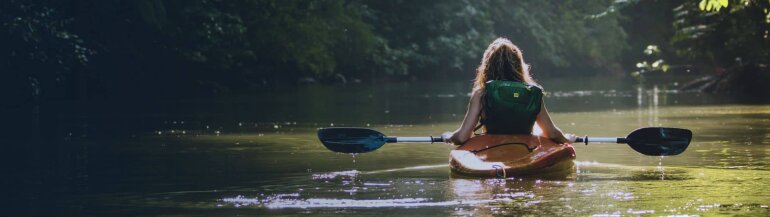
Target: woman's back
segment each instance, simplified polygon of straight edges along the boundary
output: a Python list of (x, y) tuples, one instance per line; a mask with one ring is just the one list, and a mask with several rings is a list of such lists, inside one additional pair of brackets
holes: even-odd
[(533, 126), (536, 122), (542, 130), (542, 135), (561, 143), (568, 142), (574, 140), (574, 135), (565, 135), (554, 125), (542, 100), (542, 90), (532, 78), (529, 72), (529, 67), (524, 61), (521, 50), (510, 41), (504, 38), (498, 38), (488, 46), (476, 71), (476, 76), (467, 112), (461, 126), (456, 131), (447, 133), (443, 136), (446, 141), (461, 145), (472, 136), (477, 123), (484, 125), (488, 134), (531, 134)]
[(541, 109), (542, 91), (539, 87), (521, 82), (498, 80), (493, 80), (486, 83), (485, 91), (482, 98), (482, 112), (480, 122), (485, 128), (487, 134), (531, 134), (533, 126)]

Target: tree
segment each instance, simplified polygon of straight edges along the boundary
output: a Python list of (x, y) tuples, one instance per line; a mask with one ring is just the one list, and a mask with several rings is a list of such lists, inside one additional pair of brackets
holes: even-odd
[(435, 0), (421, 1), (399, 1), (360, 1), (369, 9), (365, 17), (366, 22), (374, 26), (382, 45), (373, 55), (373, 60), (380, 70), (376, 69), (370, 69), (393, 77), (432, 79), (449, 75), (456, 75), (472, 71), (485, 46), (494, 36), (488, 16), (485, 12), (489, 7), (486, 1), (439, 1)]
[[(674, 24), (676, 32), (672, 39), (678, 54), (692, 60), (709, 65), (726, 67), (737, 63), (735, 61), (767, 64), (770, 59), (768, 49), (770, 45), (770, 40), (767, 35), (770, 28), (770, 1), (752, 1), (738, 0), (728, 4), (727, 0), (704, 0), (697, 6), (692, 2), (686, 2), (675, 9), (676, 15)], [(727, 10), (719, 10), (724, 7)]]
[(621, 17), (612, 1), (593, 1), (589, 2), (575, 1), (569, 1), (557, 3), (546, 1), (502, 1), (495, 1), (495, 6), (491, 11), (497, 34), (509, 37), (516, 43), (520, 45), (536, 69), (540, 72), (556, 71), (585, 74), (592, 74), (598, 71), (605, 71), (620, 72), (620, 57), (623, 51), (627, 49), (626, 35), (619, 22)]
[(67, 92), (67, 86), (79, 85), (74, 78), (85, 75), (79, 74), (93, 53), (92, 49), (87, 48), (80, 36), (72, 31), (72, 19), (57, 9), (54, 2), (44, 1), (11, 0), (0, 3), (0, 25), (4, 28), (0, 33), (0, 47), (2, 47), (0, 66), (3, 70), (2, 75), (5, 79), (1, 79), (4, 87), (13, 89), (8, 91), (2, 91), (6, 102), (12, 104), (21, 104), (44, 95), (48, 97), (60, 97), (71, 96), (76, 93)]
[[(530, 0), (526, 1), (498, 0), (421, 1), (323, 0), (311, 1), (289, 0), (243, 0), (221, 1), (199, 0), (146, 0), (126, 1), (118, 0), (57, 2), (12, 0), (4, 4), (8, 11), (3, 18), (8, 25), (7, 46), (23, 46), (39, 60), (43, 57), (58, 56), (59, 60), (48, 58), (47, 63), (33, 65), (50, 67), (60, 75), (58, 79), (94, 80), (107, 90), (106, 95), (149, 97), (174, 97), (184, 94), (195, 95), (226, 91), (248, 91), (276, 84), (291, 84), (299, 81), (343, 81), (354, 79), (430, 80), (439, 77), (471, 76), (486, 45), (498, 36), (510, 38), (525, 50), (527, 58), (540, 73), (547, 74), (557, 71), (592, 74), (598, 71), (618, 71), (619, 56), (625, 48), (625, 34), (619, 24), (620, 15), (614, 11), (612, 1), (586, 2), (571, 1), (556, 3)], [(42, 10), (52, 10), (42, 22), (25, 21)], [(22, 39), (23, 34), (37, 35), (37, 40), (14, 44), (13, 39)], [(61, 47), (53, 50), (38, 49), (37, 44), (49, 44)], [(13, 61), (18, 69), (32, 64), (28, 61)], [(28, 31), (23, 22), (28, 22), (38, 30)], [(70, 84), (72, 90), (84, 85), (79, 82)], [(69, 73), (76, 68), (80, 73)]]

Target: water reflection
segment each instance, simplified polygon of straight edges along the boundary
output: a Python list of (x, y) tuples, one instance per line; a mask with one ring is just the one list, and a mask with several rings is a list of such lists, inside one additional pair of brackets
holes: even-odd
[[(589, 119), (605, 124), (564, 125), (568, 131), (604, 135), (622, 135), (639, 124), (639, 116), (643, 122), (654, 121), (667, 126), (674, 124), (695, 130), (696, 138), (688, 151), (679, 156), (665, 158), (640, 156), (624, 145), (601, 145), (577, 146), (577, 171), (566, 177), (520, 177), (509, 179), (471, 179), (455, 177), (448, 173), (447, 154), (451, 146), (443, 145), (390, 144), (375, 152), (359, 155), (354, 165), (350, 156), (330, 153), (319, 144), (313, 134), (318, 125), (313, 123), (277, 123), (258, 123), (259, 127), (217, 135), (213, 132), (173, 127), (174, 132), (187, 131), (187, 134), (170, 134), (171, 129), (163, 129), (164, 134), (120, 143), (120, 148), (112, 151), (129, 155), (111, 155), (119, 161), (133, 163), (116, 165), (121, 173), (109, 172), (93, 165), (106, 160), (98, 157), (111, 153), (84, 143), (77, 143), (80, 151), (91, 154), (82, 156), (82, 163), (74, 164), (71, 171), (82, 171), (88, 178), (81, 182), (84, 189), (100, 192), (123, 187), (134, 188), (137, 192), (162, 191), (156, 194), (96, 194), (82, 199), (80, 203), (97, 203), (105, 199), (137, 209), (168, 207), (222, 210), (231, 209), (267, 213), (259, 210), (289, 210), (284, 212), (324, 213), (328, 210), (346, 210), (352, 214), (382, 214), (385, 209), (420, 208), (420, 214), (436, 216), (461, 215), (675, 215), (683, 214), (744, 213), (760, 214), (767, 213), (770, 200), (756, 189), (768, 188), (770, 150), (767, 145), (768, 134), (764, 128), (770, 126), (770, 108), (766, 106), (747, 106), (651, 107), (645, 104), (643, 110), (572, 113), (555, 113), (555, 120), (582, 123)], [(389, 134), (430, 135), (454, 127), (456, 123), (439, 123), (428, 125), (372, 125)], [(137, 180), (153, 183), (155, 188), (137, 184)], [(644, 102), (654, 102), (654, 97), (643, 96)], [(648, 119), (653, 109), (658, 119)], [(716, 120), (722, 124), (709, 124)]]
[[(159, 114), (143, 114), (117, 110), (127, 128), (112, 119), (88, 121), (87, 130), (80, 121), (60, 127), (69, 133), (67, 139), (41, 154), (20, 155), (7, 161), (11, 168), (1, 174), (20, 180), (7, 185), (15, 188), (3, 193), (17, 201), (7, 203), (0, 214), (29, 213), (44, 215), (54, 213), (109, 215), (142, 214), (296, 215), (300, 214), (391, 215), (447, 216), (452, 215), (543, 215), (547, 216), (632, 215), (767, 215), (770, 198), (762, 190), (770, 187), (770, 105), (712, 104), (732, 101), (691, 93), (680, 93), (667, 86), (637, 86), (599, 82), (578, 86), (544, 84), (553, 92), (546, 100), (556, 122), (565, 131), (596, 136), (622, 136), (641, 126), (669, 126), (692, 129), (695, 136), (688, 150), (681, 155), (665, 158), (642, 156), (625, 145), (608, 144), (576, 145), (577, 159), (575, 172), (562, 177), (519, 177), (508, 179), (479, 179), (452, 176), (447, 165), (450, 144), (389, 144), (375, 152), (357, 155), (354, 163), (350, 155), (331, 153), (318, 142), (315, 133), (318, 128), (328, 126), (371, 127), (390, 135), (427, 136), (457, 128), (466, 105), (468, 84), (427, 84), (416, 89), (407, 85), (394, 87), (351, 87), (347, 89), (316, 87), (268, 96), (209, 103), (161, 102), (157, 106), (170, 109)], [(119, 125), (116, 134), (101, 134), (103, 126)], [(285, 100), (307, 95), (308, 101), (301, 105)], [(19, 146), (34, 149), (45, 146)], [(264, 103), (277, 105), (265, 109)]]
[(506, 179), (450, 179), (449, 184), (453, 193), (453, 197), (468, 200), (475, 198), (492, 198), (497, 200), (496, 203), (479, 204), (470, 209), (454, 209), (453, 215), (508, 215), (513, 214), (522, 215), (539, 213), (544, 214), (551, 212), (556, 212), (557, 210), (538, 209), (544, 204), (549, 204), (548, 207), (553, 207), (553, 203), (561, 203), (560, 200), (552, 201), (549, 195), (558, 194), (564, 191), (567, 187), (572, 185), (572, 182), (567, 180), (561, 181), (546, 181), (538, 179), (528, 178), (510, 178)]
[[(565, 215), (642, 215), (649, 214), (672, 215), (718, 212), (766, 212), (768, 200), (762, 199), (747, 205), (740, 203), (714, 204), (712, 195), (720, 194), (709, 183), (735, 179), (744, 181), (731, 183), (721, 189), (740, 192), (755, 187), (770, 187), (767, 183), (756, 185), (769, 172), (755, 173), (749, 172), (731, 173), (719, 170), (676, 168), (667, 168), (666, 180), (660, 180), (660, 171), (655, 167), (640, 167), (589, 162), (576, 162), (581, 172), (574, 178), (562, 180), (552, 180), (527, 177), (502, 179), (473, 179), (453, 178), (443, 181), (439, 179), (417, 178), (383, 180), (382, 173), (376, 173), (345, 171), (315, 175), (312, 179), (331, 180), (318, 183), (317, 187), (306, 186), (305, 190), (295, 193), (262, 194), (253, 197), (240, 195), (218, 199), (219, 208), (278, 209), (303, 209), (313, 213), (318, 209), (341, 209), (416, 208), (445, 207), (432, 215), (448, 212), (440, 215)], [(354, 177), (361, 190), (357, 195), (346, 195), (330, 182), (345, 183), (346, 178), (337, 177)], [(758, 199), (763, 197), (744, 196), (743, 199)], [(668, 186), (685, 184), (683, 188), (672, 188)]]

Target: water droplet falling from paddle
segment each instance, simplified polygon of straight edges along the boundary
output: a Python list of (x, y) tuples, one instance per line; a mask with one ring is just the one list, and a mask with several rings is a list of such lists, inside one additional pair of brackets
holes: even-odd
[(660, 156), (659, 161), (659, 163), (657, 169), (658, 170), (661, 172), (661, 176), (660, 180), (665, 180), (665, 169), (662, 164), (663, 160), (666, 157), (664, 156)]

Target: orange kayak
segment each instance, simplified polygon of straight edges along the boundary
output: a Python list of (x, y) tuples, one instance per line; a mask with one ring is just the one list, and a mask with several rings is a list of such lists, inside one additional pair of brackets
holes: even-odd
[(482, 135), (471, 138), (464, 144), (450, 152), (450, 166), (453, 172), (461, 175), (504, 178), (513, 176), (542, 174), (574, 170), (575, 151), (570, 144), (557, 144), (548, 138), (532, 135)]

